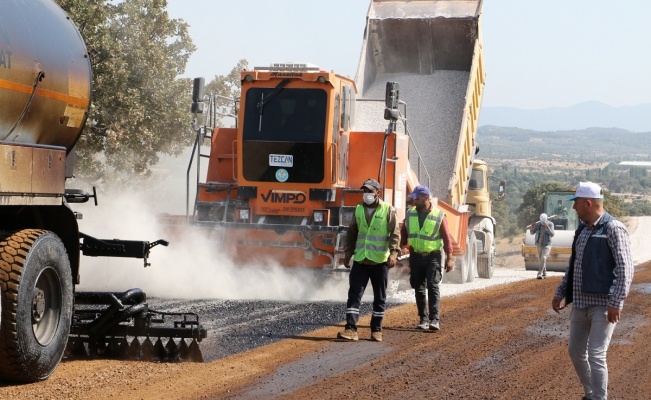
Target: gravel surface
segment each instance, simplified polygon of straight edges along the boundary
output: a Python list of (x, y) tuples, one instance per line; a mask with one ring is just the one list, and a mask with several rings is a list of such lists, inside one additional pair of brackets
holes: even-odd
[[(323, 327), (337, 325), (345, 319), (345, 307), (348, 284), (347, 280), (329, 281), (332, 300), (317, 301), (313, 300), (233, 300), (213, 299), (191, 300), (174, 300), (155, 298), (148, 299), (151, 308), (173, 312), (185, 312), (190, 311), (199, 314), (201, 323), (208, 331), (208, 338), (203, 340), (200, 345), (204, 359), (210, 361), (286, 339)], [(519, 243), (509, 243), (505, 241), (498, 245), (502, 256), (498, 258), (494, 276), (490, 279), (475, 278), (474, 282), (462, 284), (441, 284), (442, 299), (468, 292), (482, 290), (492, 286), (535, 278), (535, 272), (511, 267), (515, 265), (522, 265)], [(401, 281), (392, 273), (389, 287), (388, 308), (392, 308), (404, 303), (411, 303), (415, 302), (413, 289), (410, 288), (405, 275)], [(369, 282), (360, 311), (363, 316), (372, 312), (372, 289)], [(561, 273), (550, 273), (550, 276), (561, 276)]]
[[(407, 126), (412, 140), (425, 160), (424, 161), (431, 178), (430, 187), (433, 195), (443, 199), (447, 197), (449, 182), (454, 170), (455, 157), (459, 141), (467, 88), (470, 76), (468, 71), (451, 71), (439, 70), (430, 75), (398, 74), (379, 74), (374, 83), (359, 97), (367, 99), (382, 99), (378, 102), (358, 102), (355, 120), (355, 130), (367, 132), (384, 132), (388, 123), (383, 119), (386, 82), (398, 82), (400, 91), (399, 96), (407, 105)], [(404, 133), (403, 127), (399, 123), (398, 132)], [(412, 159), (412, 167), (417, 171), (417, 166)]]
[[(205, 361), (214, 360), (296, 336), (319, 328), (340, 324), (345, 318), (346, 293), (348, 285), (346, 280), (336, 282), (329, 282), (337, 285), (334, 292), (338, 296), (327, 301), (235, 300), (206, 299), (202, 300), (180, 300), (148, 299), (152, 308), (168, 311), (191, 311), (199, 314), (201, 323), (208, 331), (208, 337), (200, 345)], [(498, 250), (495, 273), (491, 279), (476, 278), (473, 282), (461, 284), (446, 283), (441, 285), (442, 304), (445, 304), (448, 298), (470, 292), (478, 292), (497, 285), (503, 285), (519, 281), (535, 279), (536, 271), (525, 271), (520, 251), (522, 246), (518, 240), (511, 242), (503, 239), (496, 244)], [(651, 217), (643, 217), (628, 225), (632, 233), (631, 240), (634, 247), (633, 254), (637, 264), (651, 260), (651, 249), (644, 245), (642, 239), (651, 236)], [(414, 303), (414, 293), (406, 281), (391, 280), (387, 308), (392, 308), (404, 303)], [(372, 310), (372, 291), (370, 283), (365, 293), (360, 311), (362, 315), (369, 314)], [(549, 279), (564, 276), (559, 272), (548, 272)]]
[[(497, 244), (499, 255), (495, 278), (461, 285), (443, 284), (442, 330), (436, 333), (415, 331), (416, 311), (414, 304), (392, 302), (386, 316), (384, 342), (379, 344), (368, 341), (370, 302), (365, 298), (360, 325), (360, 342), (342, 343), (333, 339), (342, 327), (345, 297), (335, 301), (176, 300), (150, 299), (150, 305), (173, 311), (197, 310), (211, 337), (200, 344), (207, 363), (164, 363), (111, 360), (84, 360), (64, 361), (48, 381), (27, 385), (0, 384), (0, 399), (39, 399), (116, 398), (120, 399), (325, 398), (422, 398), (424, 393), (436, 398), (527, 399), (564, 399), (581, 397), (580, 387), (567, 356), (568, 310), (555, 315), (548, 304), (561, 275), (555, 274), (545, 281), (536, 280), (534, 271), (524, 271), (517, 241), (510, 243), (502, 241)], [(651, 370), (647, 367), (651, 351), (646, 340), (651, 334), (651, 265), (647, 262), (651, 256), (644, 243), (651, 231), (651, 217), (643, 217), (628, 223), (637, 265), (635, 279), (621, 321), (615, 332), (609, 355), (611, 399), (643, 399), (651, 392)], [(464, 290), (473, 290), (472, 295), (464, 294)], [(520, 279), (519, 283), (505, 283)]]

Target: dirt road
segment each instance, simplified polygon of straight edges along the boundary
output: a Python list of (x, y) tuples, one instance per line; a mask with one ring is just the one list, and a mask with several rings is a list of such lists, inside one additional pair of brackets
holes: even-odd
[[(139, 399), (296, 398), (384, 398), (413, 397), (503, 399), (523, 398), (548, 399), (581, 398), (581, 392), (566, 355), (568, 312), (556, 316), (549, 308), (550, 297), (560, 277), (543, 281), (529, 280), (448, 298), (443, 304), (442, 329), (439, 333), (419, 332), (414, 329), (415, 304), (406, 304), (389, 310), (386, 320), (384, 343), (369, 342), (368, 316), (362, 320), (359, 343), (341, 343), (332, 339), (341, 326), (333, 326), (205, 364), (166, 364), (112, 361), (73, 361), (63, 363), (49, 380), (37, 384), (0, 387), (0, 398), (61, 399), (95, 398)], [(651, 369), (647, 368), (651, 352), (647, 338), (651, 336), (651, 263), (637, 268), (633, 290), (627, 302), (623, 318), (616, 330), (609, 355), (611, 399), (645, 399), (651, 392)]]
[[(384, 343), (369, 342), (368, 316), (361, 319), (360, 341), (353, 344), (332, 340), (343, 325), (333, 325), (203, 364), (168, 364), (104, 360), (64, 362), (49, 380), (35, 384), (0, 386), (0, 399), (76, 399), (83, 398), (112, 399), (233, 399), (280, 398), (297, 399), (430, 397), (448, 399), (564, 399), (581, 398), (582, 392), (566, 354), (569, 309), (557, 316), (550, 308), (551, 296), (560, 279), (558, 275), (543, 281), (532, 279), (444, 298), (442, 308), (442, 330), (436, 333), (422, 332), (413, 329), (416, 322), (416, 307), (411, 303), (390, 308), (385, 319)], [(651, 390), (651, 370), (647, 367), (651, 352), (647, 342), (651, 334), (651, 262), (637, 267), (633, 286), (609, 351), (610, 399), (647, 399)]]

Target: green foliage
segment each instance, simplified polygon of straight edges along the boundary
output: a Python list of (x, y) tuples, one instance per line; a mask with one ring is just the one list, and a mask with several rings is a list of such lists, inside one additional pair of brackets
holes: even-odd
[[(205, 95), (211, 96), (215, 96), (215, 101), (218, 111), (222, 114), (236, 115), (237, 111), (236, 104), (239, 104), (239, 99), (241, 91), (241, 80), (240, 75), (242, 71), (248, 68), (248, 61), (242, 58), (238, 63), (227, 75), (215, 75), (212, 81), (207, 84), (205, 88)], [(229, 121), (227, 120), (222, 122), (218, 119), (214, 124), (207, 125), (220, 126), (233, 122), (234, 120)], [(207, 110), (202, 119), (204, 120), (209, 117)]]
[(626, 214), (632, 216), (646, 216), (651, 215), (651, 202), (647, 201), (638, 201), (630, 203), (625, 203), (621, 206)]
[(167, 0), (126, 0), (119, 2), (108, 0), (56, 0), (77, 24), (87, 45), (93, 66), (93, 102), (85, 133), (77, 144), (78, 171), (83, 175), (97, 178), (109, 175), (129, 179), (133, 174), (148, 175), (150, 167), (158, 161), (158, 153), (177, 155), (192, 142), (193, 135), (190, 129), (191, 115), (188, 111), (192, 85), (190, 80), (177, 78), (184, 70), (190, 55), (195, 49), (188, 32), (188, 25), (180, 19), (170, 19), (166, 10)]
[[(563, 178), (561, 173), (547, 175), (517, 172), (518, 179), (512, 179), (517, 173), (501, 164), (492, 172), (493, 176), (507, 181), (507, 194), (504, 202), (493, 202), (493, 214), (498, 224), (497, 237), (509, 237), (522, 235), (525, 229), (530, 223), (538, 220), (540, 213), (544, 212), (543, 199), (544, 193), (548, 191), (571, 191), (579, 181), (588, 181), (587, 177), (574, 177), (571, 184), (567, 182), (560, 182)], [(604, 208), (611, 214), (617, 217), (622, 217), (628, 215), (651, 215), (651, 203), (645, 202), (638, 202), (631, 204), (624, 204), (619, 197), (615, 196), (609, 191), (604, 188)], [(598, 182), (602, 187), (606, 187), (602, 182)]]
[(604, 196), (604, 207), (606, 211), (607, 211), (612, 215), (619, 218), (628, 215), (623, 206), (623, 203), (620, 198), (612, 195), (612, 193), (605, 189), (603, 190)]
[[(622, 203), (620, 194), (637, 195), (641, 198), (651, 195), (651, 168), (642, 166), (619, 165), (620, 161), (647, 161), (651, 159), (651, 143), (648, 133), (634, 133), (618, 129), (593, 128), (566, 132), (540, 132), (522, 129), (490, 126), (481, 126), (478, 133), (478, 140), (481, 144), (481, 158), (491, 166), (491, 176), (506, 181), (506, 197), (502, 203), (493, 202), (493, 213), (498, 222), (497, 236), (502, 237), (522, 236), (526, 226), (537, 219), (542, 209), (541, 196), (545, 185), (573, 188), (581, 181), (593, 181), (605, 188), (604, 208), (610, 213), (618, 217), (629, 215), (651, 215), (651, 206), (646, 202)], [(576, 168), (577, 163), (583, 167)]]

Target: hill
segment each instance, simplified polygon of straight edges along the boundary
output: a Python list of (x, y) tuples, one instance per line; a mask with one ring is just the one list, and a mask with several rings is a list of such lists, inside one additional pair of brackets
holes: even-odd
[(509, 127), (516, 127), (541, 131), (551, 131), (585, 129), (593, 127), (606, 128), (619, 128), (634, 132), (651, 132), (651, 103), (633, 106), (615, 107), (596, 101), (588, 101), (569, 107), (555, 107), (529, 110), (510, 107), (483, 107), (480, 119), (480, 126), (489, 125)]
[(477, 139), (480, 147), (480, 158), (519, 159), (573, 160), (591, 162), (651, 161), (651, 133), (638, 133), (616, 128), (593, 128), (576, 130), (554, 131), (536, 131), (528, 129), (499, 127), (500, 126), (479, 126)]

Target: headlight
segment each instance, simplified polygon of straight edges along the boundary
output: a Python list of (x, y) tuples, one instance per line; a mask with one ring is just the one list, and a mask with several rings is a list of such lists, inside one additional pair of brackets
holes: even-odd
[(326, 209), (321, 209), (319, 210), (313, 210), (313, 224), (316, 225), (328, 226), (329, 225), (330, 217), (330, 211)]
[(250, 211), (248, 208), (238, 209), (238, 220), (242, 221), (247, 222), (250, 220)]

